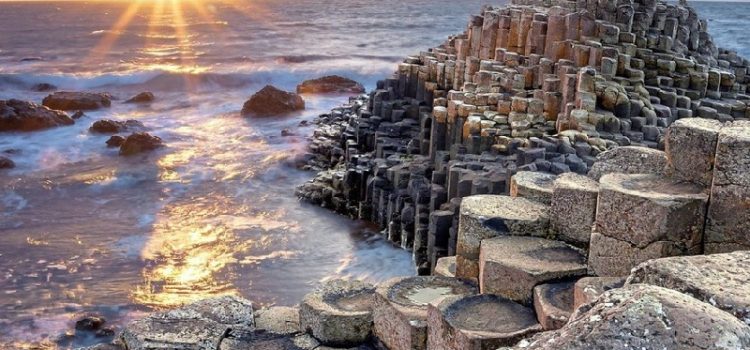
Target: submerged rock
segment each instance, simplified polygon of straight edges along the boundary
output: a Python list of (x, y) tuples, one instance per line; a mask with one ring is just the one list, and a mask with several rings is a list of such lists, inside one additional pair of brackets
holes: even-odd
[(297, 86), (297, 93), (364, 93), (365, 89), (362, 85), (355, 81), (347, 78), (335, 75), (327, 76), (316, 79), (307, 80)]
[(12, 99), (10, 100), (0, 100), (0, 131), (34, 131), (58, 126), (74, 124), (74, 120), (65, 113), (61, 111), (51, 109), (47, 107), (30, 102)]
[(241, 114), (245, 116), (266, 117), (280, 115), (299, 110), (305, 110), (305, 103), (300, 95), (280, 90), (272, 86), (268, 85), (253, 95), (244, 105)]
[(75, 120), (79, 119), (85, 116), (84, 112), (79, 110), (80, 111), (75, 112), (71, 117)]
[(118, 121), (107, 119), (105, 119), (94, 122), (90, 129), (91, 132), (100, 133), (116, 133), (128, 130), (129, 129), (137, 129), (146, 127), (139, 121), (135, 120)]
[(0, 169), (10, 169), (15, 167), (15, 163), (10, 159), (6, 157), (2, 156), (0, 156)]
[(126, 138), (122, 136), (118, 135), (112, 135), (106, 142), (107, 146), (110, 147), (119, 147), (125, 142)]
[(153, 102), (155, 99), (154, 93), (150, 92), (142, 92), (124, 102), (127, 103), (136, 103), (140, 104)]
[(128, 156), (148, 151), (154, 150), (163, 146), (161, 138), (149, 134), (145, 132), (136, 132), (127, 137), (120, 147), (119, 155)]
[(53, 109), (64, 110), (93, 110), (111, 106), (111, 95), (104, 93), (74, 92), (56, 92), (46, 97), (43, 101), (43, 105)]
[(40, 83), (35, 85), (30, 89), (37, 92), (45, 92), (57, 90), (57, 86), (47, 83)]

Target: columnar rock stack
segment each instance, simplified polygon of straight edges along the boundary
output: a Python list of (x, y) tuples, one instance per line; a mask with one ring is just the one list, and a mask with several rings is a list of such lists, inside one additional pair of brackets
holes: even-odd
[[(598, 167), (595, 178), (622, 168), (601, 169), (596, 157), (613, 148), (639, 146), (636, 157), (661, 172), (667, 161), (664, 155), (668, 127), (681, 118), (698, 117), (713, 123), (747, 120), (750, 116), (748, 61), (727, 50), (717, 49), (707, 31), (707, 25), (690, 6), (651, 0), (593, 1), (516, 0), (506, 7), (486, 7), (480, 15), (472, 17), (465, 33), (453, 36), (438, 47), (403, 60), (394, 76), (379, 82), (370, 95), (356, 98), (320, 120), (309, 162), (315, 168), (329, 168), (299, 190), (299, 196), (348, 215), (376, 222), (390, 240), (413, 252), (421, 274), (431, 273), (440, 257), (456, 255), (459, 261), (463, 255), (458, 243), (461, 200), (467, 196), (513, 194), (534, 200), (558, 210), (565, 210), (555, 198), (550, 175), (523, 174), (514, 185), (510, 179), (519, 172), (572, 173), (585, 174)], [(549, 224), (561, 240), (586, 249), (591, 233), (585, 226), (593, 224), (598, 183), (570, 179), (558, 182), (558, 193), (568, 192), (568, 198), (586, 203), (572, 222)], [(706, 240), (716, 240), (715, 252), (748, 245), (740, 234), (727, 228), (736, 222), (709, 219), (708, 227), (718, 230)], [(672, 143), (677, 153), (696, 149), (701, 133), (684, 137), (685, 144)], [(715, 191), (730, 192), (737, 198), (745, 195), (735, 182), (714, 184)], [(690, 164), (672, 164), (673, 178), (686, 181), (680, 169)], [(706, 168), (696, 186), (709, 186)], [(632, 174), (645, 167), (626, 160)], [(722, 211), (735, 203), (728, 200), (713, 206)], [(743, 135), (725, 136), (726, 142), (735, 145)], [(728, 153), (738, 152), (727, 148), (726, 160), (739, 167)], [(708, 146), (702, 153), (714, 157)]]

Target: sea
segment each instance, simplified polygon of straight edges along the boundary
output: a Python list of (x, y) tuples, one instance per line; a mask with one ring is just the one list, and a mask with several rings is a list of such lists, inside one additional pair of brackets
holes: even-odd
[[(49, 93), (32, 91), (35, 84), (53, 84), (61, 90), (107, 92), (115, 98), (111, 108), (88, 112), (73, 125), (33, 133), (0, 133), (0, 153), (14, 160), (17, 168), (0, 172), (0, 349), (69, 349), (113, 340), (111, 336), (74, 331), (75, 320), (88, 315), (101, 315), (115, 332), (129, 321), (153, 312), (211, 296), (238, 295), (253, 301), (257, 307), (295, 304), (319, 283), (335, 278), (360, 279), (375, 283), (394, 277), (415, 275), (411, 254), (385, 241), (375, 227), (299, 201), (293, 191), (315, 174), (295, 168), (294, 159), (305, 152), (314, 127), (302, 124), (348, 100), (347, 95), (305, 95), (307, 110), (280, 118), (242, 118), (239, 113), (245, 100), (268, 83), (292, 91), (302, 80), (335, 74), (358, 80), (369, 90), (394, 71), (403, 57), (440, 44), (449, 35), (464, 31), (468, 18), (485, 4), (502, 5), (503, 1), (471, 0), (112, 0), (108, 1), (0, 2), (0, 99), (21, 99), (39, 103)], [(750, 57), (750, 37), (743, 34), (750, 20), (750, 3), (694, 2), (718, 44)], [(136, 119), (165, 141), (166, 147), (150, 154), (125, 158), (104, 144), (108, 136), (88, 132), (94, 120), (105, 119)], [(153, 91), (157, 100), (147, 106), (122, 103), (142, 91)], [(281, 137), (284, 128), (295, 135)]]

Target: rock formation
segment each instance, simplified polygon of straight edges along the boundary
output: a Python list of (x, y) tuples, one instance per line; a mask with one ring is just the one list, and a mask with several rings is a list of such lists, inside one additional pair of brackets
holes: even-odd
[(119, 154), (122, 156), (130, 156), (149, 151), (154, 150), (163, 146), (161, 138), (149, 134), (145, 132), (137, 132), (128, 136), (121, 144)]
[(155, 97), (153, 93), (151, 92), (141, 92), (135, 96), (125, 101), (125, 103), (134, 103), (141, 104), (150, 103), (154, 101)]
[(104, 93), (74, 92), (56, 92), (44, 98), (43, 105), (52, 109), (63, 110), (94, 110), (111, 106), (111, 95)]
[(0, 100), (0, 131), (33, 131), (45, 129), (53, 127), (74, 124), (74, 120), (65, 113), (61, 111), (55, 110), (34, 103), (12, 99), (10, 100)]
[(303, 110), (305, 106), (304, 100), (297, 94), (280, 90), (272, 86), (268, 85), (253, 95), (244, 105), (241, 112), (242, 116), (268, 117), (286, 114), (294, 111)]
[(307, 80), (297, 86), (297, 93), (303, 94), (308, 93), (308, 94), (323, 93), (344, 93), (357, 94), (364, 93), (365, 89), (362, 85), (355, 81), (341, 76), (331, 75), (333, 76), (327, 76), (316, 79)]
[(11, 169), (15, 167), (15, 164), (11, 159), (4, 156), (0, 156), (0, 169)]
[(136, 120), (132, 120), (120, 121), (108, 119), (102, 119), (94, 122), (90, 128), (90, 132), (109, 134), (117, 133), (125, 131), (131, 129), (141, 129), (145, 128), (141, 122)]

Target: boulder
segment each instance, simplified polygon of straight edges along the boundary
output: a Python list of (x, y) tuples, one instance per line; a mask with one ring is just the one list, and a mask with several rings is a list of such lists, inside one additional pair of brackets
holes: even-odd
[(65, 113), (61, 111), (55, 110), (34, 103), (12, 99), (10, 100), (0, 100), (0, 131), (34, 131), (58, 126), (74, 124), (74, 120)]
[(107, 119), (102, 119), (104, 120), (99, 120), (93, 123), (89, 130), (92, 132), (110, 134), (117, 133), (125, 131), (129, 129), (142, 129), (146, 127), (139, 121), (135, 120), (119, 121)]
[(667, 163), (667, 157), (665, 152), (644, 147), (628, 146), (623, 146), (612, 149), (602, 153), (597, 156), (596, 161), (589, 171), (588, 176), (598, 181), (604, 175), (610, 173), (641, 174), (663, 174)]
[(332, 76), (327, 76), (316, 79), (307, 80), (297, 86), (297, 93), (303, 94), (304, 93), (352, 93), (357, 94), (365, 92), (365, 88), (362, 85), (355, 81), (341, 76), (331, 75)]
[(93, 110), (111, 106), (111, 95), (104, 93), (74, 92), (56, 92), (44, 98), (43, 105), (53, 109), (62, 110)]
[(366, 283), (355, 281), (334, 280), (328, 282), (313, 292), (306, 295), (300, 305), (299, 316), (301, 330), (310, 333), (324, 345), (344, 347), (357, 345), (366, 342), (371, 335), (373, 322), (372, 309), (374, 298), (375, 287)]
[(281, 115), (296, 111), (305, 109), (305, 103), (301, 96), (296, 94), (280, 90), (272, 86), (268, 85), (253, 95), (244, 105), (241, 114), (245, 116), (265, 117)]
[(141, 92), (135, 96), (125, 101), (125, 103), (138, 103), (136, 104), (150, 103), (154, 101), (155, 97), (153, 93), (151, 92)]
[(118, 135), (112, 135), (106, 142), (107, 146), (110, 147), (121, 147), (124, 142), (125, 142), (126, 138), (122, 136)]
[(161, 138), (149, 134), (145, 132), (136, 132), (127, 137), (120, 147), (119, 155), (128, 156), (148, 151), (154, 150), (163, 146)]
[(559, 330), (541, 333), (516, 345), (513, 349), (536, 350), (546, 349), (569, 350), (599, 349), (618, 350), (644, 349), (717, 350), (744, 349), (750, 347), (750, 328), (729, 314), (689, 296), (669, 289), (647, 285), (632, 285), (608, 291), (592, 303), (583, 306), (574, 312), (569, 323)]
[(573, 299), (573, 309), (576, 309), (582, 305), (592, 302), (605, 292), (613, 289), (622, 287), (625, 282), (625, 277), (585, 277), (580, 279), (575, 283)]
[(745, 323), (750, 325), (750, 289), (746, 286), (750, 278), (750, 251), (739, 251), (733, 253), (666, 258), (651, 260), (636, 267), (632, 272), (626, 284), (644, 283), (672, 289), (687, 294), (732, 314)]
[(10, 169), (15, 167), (15, 163), (10, 159), (6, 157), (2, 156), (0, 156), (0, 169)]

